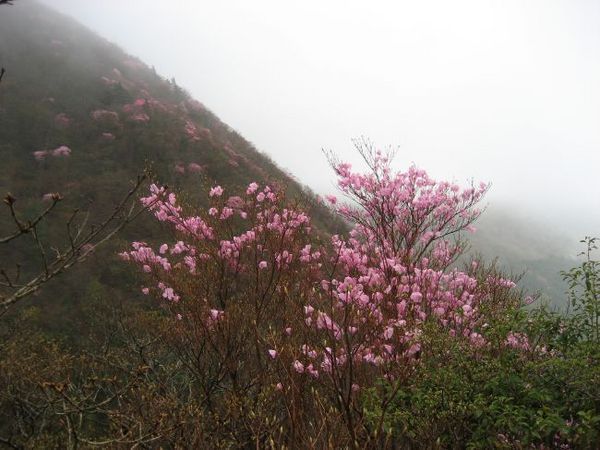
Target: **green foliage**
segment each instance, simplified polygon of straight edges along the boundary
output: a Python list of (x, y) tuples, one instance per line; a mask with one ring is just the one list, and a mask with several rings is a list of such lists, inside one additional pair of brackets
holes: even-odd
[(578, 331), (578, 338), (593, 342), (596, 344), (600, 344), (600, 261), (592, 259), (592, 255), (593, 251), (598, 249), (597, 242), (597, 238), (586, 237), (582, 242), (586, 245), (586, 250), (580, 254), (585, 258), (581, 265), (570, 270), (562, 273), (563, 277), (568, 284), (569, 291), (568, 295), (573, 311), (573, 315), (571, 319), (572, 324)]
[[(588, 358), (597, 359), (598, 355), (593, 356), (569, 355), (563, 358), (548, 358), (525, 362), (513, 353), (496, 357), (476, 358), (462, 350), (450, 355), (445, 366), (422, 365), (414, 376), (415, 382), (405, 389), (399, 391), (387, 417), (386, 430), (399, 442), (410, 443), (417, 447), (440, 446), (444, 448), (490, 448), (495, 446), (522, 447), (545, 445), (551, 447), (558, 442), (576, 444), (582, 448), (590, 448), (600, 437), (597, 426), (600, 416), (600, 410), (595, 400), (600, 394), (599, 378), (600, 371), (597, 365), (590, 365)], [(366, 408), (371, 411), (378, 398), (372, 393)]]
[(399, 388), (391, 405), (381, 405), (382, 393), (395, 388), (394, 383), (384, 382), (365, 393), (365, 415), (374, 426), (381, 416), (383, 406), (388, 408), (383, 428), (389, 440), (403, 448), (596, 448), (600, 439), (600, 347), (597, 340), (596, 327), (598, 316), (598, 264), (592, 257), (596, 239), (586, 238), (583, 242), (587, 247), (583, 264), (563, 273), (569, 284), (569, 299), (574, 309), (572, 314), (556, 313), (543, 306), (530, 311), (519, 309), (490, 325), (488, 335), (506, 336), (507, 329), (520, 329), (527, 332), (531, 343), (529, 352), (493, 346), (483, 349), (475, 349), (450, 343), (439, 330), (427, 329), (431, 345), (438, 350), (437, 354), (422, 361), (413, 374), (409, 385)]

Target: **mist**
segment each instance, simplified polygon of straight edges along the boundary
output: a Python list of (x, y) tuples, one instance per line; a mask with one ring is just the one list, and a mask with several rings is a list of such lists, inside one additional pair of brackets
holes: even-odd
[(490, 209), (505, 211), (573, 244), (582, 237), (600, 232), (600, 185), (597, 181), (600, 158), (600, 3), (593, 1), (519, 1), (401, 2), (307, 1), (299, 3), (268, 1), (187, 2), (54, 0), (45, 2), (71, 16), (176, 81), (291, 174), (319, 193), (336, 191), (323, 149), (334, 151), (341, 158), (361, 165), (350, 139), (365, 135), (380, 147), (397, 149), (396, 166), (402, 168), (414, 162), (435, 177), (465, 182), (471, 178), (493, 183), (487, 199)]

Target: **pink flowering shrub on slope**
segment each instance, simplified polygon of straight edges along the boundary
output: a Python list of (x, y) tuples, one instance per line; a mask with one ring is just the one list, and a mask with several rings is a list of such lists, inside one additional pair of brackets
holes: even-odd
[[(327, 244), (312, 239), (310, 219), (297, 205), (287, 205), (282, 194), (252, 182), (241, 196), (227, 196), (221, 186), (210, 189), (211, 207), (199, 214), (189, 213), (173, 194), (155, 185), (142, 203), (150, 205), (155, 217), (173, 229), (176, 240), (153, 247), (143, 242), (135, 242), (131, 251), (122, 253), (123, 259), (135, 262), (148, 277), (142, 292), (159, 297), (173, 316), (172, 329), (166, 334), (177, 354), (199, 381), (201, 394), (211, 415), (230, 415), (223, 408), (234, 403), (240, 412), (236, 420), (230, 419), (231, 432), (276, 433), (285, 441), (315, 445), (321, 440), (316, 428), (328, 427), (327, 436), (352, 445), (378, 438), (381, 430), (366, 429), (362, 420), (361, 389), (375, 386), (378, 379), (386, 379), (395, 386), (384, 400), (388, 402), (424, 355), (423, 331), (432, 324), (466, 345), (483, 348), (490, 345), (484, 334), (488, 312), (501, 303), (515, 283), (495, 276), (480, 277), (475, 261), (467, 272), (451, 267), (463, 250), (462, 233), (471, 229), (480, 212), (476, 207), (488, 188), (485, 184), (466, 188), (430, 179), (425, 172), (412, 166), (405, 172), (392, 173), (388, 156), (360, 147), (370, 172), (363, 174), (353, 172), (349, 164), (332, 162), (345, 203), (329, 198), (336, 211), (354, 226), (347, 237), (333, 236)], [(334, 436), (336, 425), (345, 424), (343, 435)]]

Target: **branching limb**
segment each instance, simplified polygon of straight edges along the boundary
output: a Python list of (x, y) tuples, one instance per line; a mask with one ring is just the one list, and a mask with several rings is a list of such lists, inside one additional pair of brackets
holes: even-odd
[(132, 188), (115, 207), (112, 213), (96, 226), (88, 227), (89, 214), (78, 224), (74, 223), (79, 210), (74, 211), (66, 224), (68, 244), (61, 248), (54, 248), (54, 255), (50, 257), (47, 253), (36, 227), (42, 222), (61, 199), (58, 194), (53, 195), (52, 204), (33, 220), (24, 221), (19, 218), (14, 205), (16, 200), (9, 193), (4, 201), (18, 230), (10, 235), (0, 239), (0, 243), (7, 243), (26, 234), (32, 235), (36, 244), (43, 268), (27, 282), (16, 284), (20, 271), (18, 267), (16, 279), (11, 279), (5, 270), (0, 269), (0, 286), (10, 292), (4, 295), (0, 294), (0, 308), (5, 311), (12, 305), (39, 290), (45, 283), (86, 259), (93, 250), (110, 240), (127, 225), (133, 221), (152, 205), (141, 206), (137, 207), (137, 198), (135, 194), (146, 179), (146, 175), (140, 175), (137, 179)]

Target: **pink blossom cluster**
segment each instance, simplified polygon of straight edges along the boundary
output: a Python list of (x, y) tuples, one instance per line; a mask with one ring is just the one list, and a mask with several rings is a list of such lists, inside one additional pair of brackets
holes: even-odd
[(528, 336), (526, 334), (510, 331), (507, 336), (505, 341), (505, 345), (514, 349), (527, 351), (531, 348)]
[(190, 120), (189, 119), (185, 121), (184, 128), (184, 132), (188, 138), (192, 141), (199, 141), (201, 138), (198, 129), (194, 123)]
[[(138, 106), (145, 106), (152, 110), (158, 110), (164, 112), (174, 112), (174, 106), (171, 104), (167, 104), (153, 97), (147, 89), (141, 89), (139, 92), (139, 97), (134, 104), (137, 102)], [(143, 99), (143, 105), (141, 102)]]
[(143, 88), (140, 92), (141, 97), (137, 98), (133, 103), (125, 104), (122, 109), (124, 113), (128, 114), (130, 120), (137, 122), (147, 122), (151, 119), (147, 112), (154, 110), (158, 110), (164, 112), (173, 110), (172, 106), (166, 104), (154, 98)]
[[(208, 194), (212, 205), (200, 214), (186, 214), (174, 194), (152, 184), (149, 196), (141, 199), (159, 221), (169, 224), (180, 237), (174, 245), (161, 244), (157, 253), (144, 243), (134, 242), (132, 251), (123, 253), (122, 257), (140, 265), (143, 271), (157, 278), (156, 291), (161, 298), (184, 305), (196, 296), (177, 275), (190, 280), (208, 273), (232, 274), (228, 282), (233, 286), (241, 276), (255, 276), (259, 287), (263, 276), (272, 282), (288, 274), (309, 288), (295, 294), (291, 305), (280, 305), (298, 311), (297, 324), (274, 322), (270, 325), (280, 327), (282, 339), (293, 340), (299, 345), (292, 354), (270, 342), (264, 352), (275, 364), (283, 364), (295, 374), (309, 379), (334, 378), (358, 370), (375, 370), (392, 380), (408, 364), (418, 359), (423, 348), (422, 333), (426, 323), (436, 324), (452, 336), (476, 347), (487, 346), (485, 306), (501, 291), (509, 291), (515, 286), (512, 281), (497, 277), (477, 278), (477, 262), (467, 272), (450, 267), (463, 250), (459, 233), (469, 229), (480, 213), (476, 206), (486, 191), (487, 185), (481, 184), (463, 189), (455, 184), (435, 181), (414, 166), (404, 172), (392, 173), (388, 158), (375, 152), (367, 161), (371, 169), (368, 174), (354, 173), (346, 162), (333, 165), (341, 191), (352, 203), (328, 197), (333, 209), (354, 226), (348, 236), (333, 236), (326, 246), (311, 240), (310, 217), (302, 210), (283, 205), (281, 194), (268, 187), (251, 182), (242, 196), (226, 196), (224, 187), (214, 185)], [(216, 310), (227, 316), (227, 307), (217, 303), (217, 298), (205, 298), (205, 312)], [(507, 338), (507, 345), (525, 349), (524, 336), (514, 332)], [(359, 384), (352, 382), (352, 392), (360, 389)]]
[(180, 174), (184, 174), (187, 172), (186, 171), (190, 173), (200, 173), (204, 170), (203, 166), (197, 163), (193, 162), (187, 164), (187, 166), (183, 163), (179, 163), (175, 164), (174, 168), (175, 172), (176, 172)]
[[(219, 185), (210, 189), (209, 195), (213, 200), (213, 206), (209, 208), (205, 217), (194, 215), (185, 215), (174, 194), (167, 192), (165, 188), (153, 184), (150, 188), (150, 195), (141, 199), (142, 204), (150, 209), (159, 221), (170, 224), (187, 241), (178, 241), (173, 247), (162, 243), (157, 254), (144, 243), (134, 242), (132, 251), (121, 253), (122, 258), (141, 264), (144, 272), (150, 273), (158, 269), (164, 275), (173, 268), (195, 275), (198, 265), (209, 259), (209, 255), (219, 258), (230, 266), (242, 266), (242, 253), (251, 251), (256, 252), (257, 267), (263, 269), (271, 265), (282, 267), (291, 263), (295, 256), (291, 248), (272, 253), (260, 243), (260, 236), (267, 234), (277, 237), (277, 241), (292, 242), (298, 230), (310, 232), (309, 217), (303, 212), (290, 208), (279, 210), (276, 206), (277, 194), (267, 185), (261, 191), (257, 183), (250, 183), (245, 198), (238, 196), (223, 198), (225, 190)], [(222, 228), (219, 223), (235, 220), (247, 220), (253, 224), (249, 229), (239, 234), (219, 236), (216, 230)], [(311, 255), (315, 258), (318, 252)], [(175, 257), (176, 261), (168, 260)]]
[(151, 195), (140, 199), (143, 205), (149, 207), (159, 221), (172, 224), (178, 232), (182, 233), (189, 238), (200, 240), (207, 240), (213, 239), (214, 235), (213, 229), (199, 216), (186, 216), (182, 214), (182, 208), (177, 203), (175, 194), (166, 192), (165, 188), (153, 184), (150, 188)]
[(47, 150), (39, 150), (41, 151), (37, 151), (33, 152), (34, 158), (38, 161), (44, 161), (47, 156), (51, 155), (51, 152)]
[(146, 99), (138, 98), (133, 103), (127, 104), (123, 106), (123, 112), (129, 115), (129, 119), (135, 122), (143, 123), (148, 122), (150, 118), (146, 111), (145, 107), (147, 103)]
[(72, 151), (69, 147), (63, 145), (53, 150), (52, 151), (52, 156), (57, 157), (65, 157), (70, 156), (70, 155)]
[(69, 147), (63, 145), (53, 150), (44, 150), (32, 152), (34, 156), (37, 161), (42, 161), (49, 157), (67, 157), (71, 155), (72, 151)]

